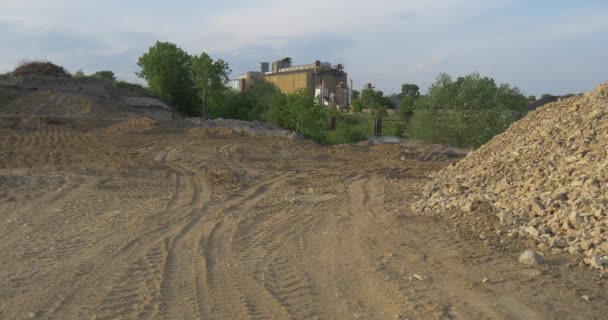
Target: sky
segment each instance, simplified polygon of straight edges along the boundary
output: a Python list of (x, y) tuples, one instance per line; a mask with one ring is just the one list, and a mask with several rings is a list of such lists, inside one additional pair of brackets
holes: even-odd
[(81, 68), (87, 73), (111, 69), (122, 80), (141, 82), (134, 73), (138, 71), (137, 59), (157, 41), (168, 41), (176, 44), (191, 54), (209, 53), (213, 58), (227, 60), (233, 72), (232, 76), (257, 69), (257, 63), (291, 56), (295, 65), (308, 64), (318, 60), (344, 65), (357, 90), (370, 81), (387, 94), (399, 92), (402, 83), (417, 83), (424, 92), (441, 72), (456, 77), (476, 72), (519, 88), (527, 95), (579, 93), (592, 90), (597, 84), (608, 81), (608, 0), (412, 0), (338, 1), (238, 0), (226, 1), (188, 0), (180, 1), (132, 0), (80, 1), (72, 0), (0, 0), (0, 73), (10, 71), (22, 61), (44, 59), (63, 66), (73, 72)]

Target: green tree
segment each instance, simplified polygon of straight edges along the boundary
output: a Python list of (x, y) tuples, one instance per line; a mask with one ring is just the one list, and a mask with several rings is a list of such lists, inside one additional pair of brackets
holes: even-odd
[[(263, 79), (254, 79), (246, 89), (244, 93), (251, 103), (251, 107), (248, 118), (251, 120), (267, 120), (275, 117), (275, 113), (286, 105), (286, 97), (275, 85)], [(274, 120), (272, 122), (278, 122)]]
[(488, 141), (495, 135), (503, 131), (514, 121), (524, 116), (527, 110), (527, 98), (517, 89), (505, 84), (498, 86), (493, 79), (475, 73), (453, 80), (448, 74), (440, 74), (430, 87), (427, 95), (419, 98), (414, 102), (414, 110), (408, 130), (408, 134), (415, 138), (462, 147), (477, 147)]
[(402, 85), (401, 90), (401, 97), (410, 97), (415, 99), (419, 97), (420, 95), (420, 90), (418, 85), (414, 84), (409, 84), (407, 83)]
[(364, 109), (369, 109), (372, 113), (377, 115), (386, 114), (386, 108), (395, 108), (395, 104), (391, 100), (389, 97), (385, 97), (382, 91), (375, 90), (371, 89), (366, 89), (361, 92), (359, 97), (351, 102), (351, 109), (355, 112), (360, 112)]
[(401, 90), (401, 95), (400, 93), (401, 98), (400, 107), (400, 115), (403, 120), (408, 124), (414, 112), (414, 105), (416, 101), (420, 96), (419, 86), (414, 84), (403, 84)]
[(352, 90), (352, 100), (358, 99), (360, 96), (360, 92), (357, 90)]
[(104, 70), (102, 71), (98, 71), (91, 76), (98, 79), (99, 79), (111, 81), (115, 81), (116, 79), (114, 72), (108, 70)]
[(73, 76), (76, 78), (82, 78), (86, 76), (83, 70), (82, 69), (78, 69), (74, 74)]
[(221, 102), (209, 106), (209, 116), (212, 118), (236, 119), (243, 120), (255, 120), (249, 118), (249, 113), (251, 109), (252, 102), (246, 95), (230, 90), (225, 90)]
[(360, 98), (357, 98), (351, 102), (351, 109), (354, 113), (358, 113), (362, 112), (363, 108), (363, 104)]
[(228, 81), (228, 75), (230, 72), (229, 65), (219, 58), (216, 62), (207, 53), (203, 53), (199, 56), (191, 58), (190, 76), (198, 99), (198, 114), (204, 117), (210, 117), (210, 105), (221, 105), (226, 90), (226, 85)]
[(527, 100), (530, 102), (535, 102), (537, 100), (536, 97), (537, 96), (531, 95), (527, 97)]
[(265, 113), (265, 119), (269, 122), (285, 129), (295, 131), (317, 141), (322, 141), (327, 124), (327, 114), (326, 110), (322, 105), (315, 103), (315, 99), (305, 90), (299, 90), (296, 92), (285, 96), (284, 103), (273, 103)]
[(156, 93), (162, 98), (177, 106), (180, 111), (189, 114), (195, 115), (198, 111), (196, 104), (196, 95), (194, 91), (194, 85), (190, 74), (190, 70), (192, 63), (192, 57), (183, 50), (174, 44), (166, 42), (156, 42), (151, 48), (138, 59), (138, 65), (142, 70), (136, 74), (140, 77), (146, 80), (151, 91)]

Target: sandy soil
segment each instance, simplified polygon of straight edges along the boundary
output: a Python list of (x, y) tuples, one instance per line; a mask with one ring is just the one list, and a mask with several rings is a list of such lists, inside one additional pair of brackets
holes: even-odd
[(455, 229), (452, 223), (437, 217), (421, 216), (407, 209), (431, 172), (448, 165), (451, 152), (444, 154), (437, 148), (362, 145), (325, 148), (306, 142), (275, 138), (259, 138), (230, 134), (230, 130), (184, 129), (176, 122), (159, 122), (148, 119), (133, 119), (122, 123), (88, 121), (4, 120), (0, 133), (0, 319), (472, 319), (607, 319), (608, 312), (605, 279), (566, 260), (551, 260), (536, 268), (517, 264), (518, 251), (484, 246), (476, 235)]

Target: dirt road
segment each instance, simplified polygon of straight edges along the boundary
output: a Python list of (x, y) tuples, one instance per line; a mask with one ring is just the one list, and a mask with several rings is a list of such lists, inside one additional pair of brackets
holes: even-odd
[(553, 261), (535, 268), (519, 266), (516, 252), (492, 250), (440, 218), (419, 215), (408, 210), (421, 185), (427, 183), (427, 174), (449, 163), (440, 161), (418, 161), (414, 157), (401, 159), (401, 146), (356, 146), (325, 148), (306, 142), (248, 137), (221, 130), (188, 129), (171, 122), (160, 124), (143, 119), (119, 123), (84, 123), (31, 120), (16, 121), (0, 130), (0, 319), (473, 319), (607, 319), (608, 303), (604, 282), (595, 275), (565, 261)]

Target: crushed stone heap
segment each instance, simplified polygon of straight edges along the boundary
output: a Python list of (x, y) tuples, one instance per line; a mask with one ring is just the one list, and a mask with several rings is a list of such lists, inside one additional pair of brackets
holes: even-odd
[[(415, 210), (431, 213), (457, 209), (469, 214), (495, 214), (503, 227), (508, 229), (507, 235), (532, 239), (540, 249), (557, 254), (567, 252), (581, 257), (588, 266), (608, 271), (608, 83), (597, 87), (593, 92), (549, 104), (531, 113), (492, 140), (457, 163), (435, 174), (433, 182), (427, 186), (422, 200), (414, 205)], [(477, 208), (491, 208), (483, 212)]]

